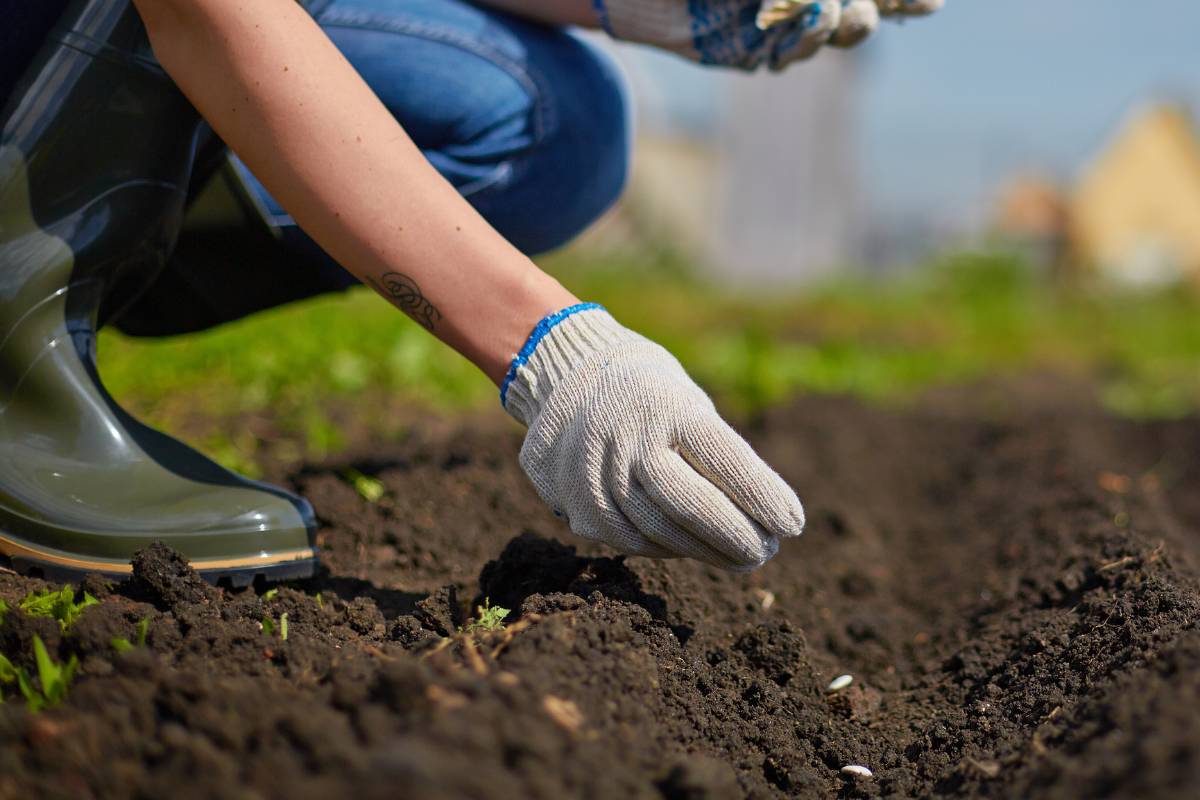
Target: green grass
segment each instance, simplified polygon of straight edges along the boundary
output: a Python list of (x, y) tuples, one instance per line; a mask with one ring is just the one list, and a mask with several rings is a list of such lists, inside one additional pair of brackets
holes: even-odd
[(728, 405), (749, 412), (801, 392), (847, 394), (879, 402), (902, 401), (927, 388), (993, 376), (1052, 370), (1096, 378), (1110, 408), (1137, 417), (1172, 417), (1200, 408), (1200, 297), (1179, 288), (1145, 293), (1056, 288), (1021, 262), (1002, 257), (965, 254), (931, 264), (910, 277), (891, 281), (846, 279), (805, 290), (790, 290), (771, 297), (726, 291), (676, 277), (669, 268), (640, 278), (629, 270), (608, 275), (581, 276), (583, 282), (600, 279), (587, 296), (605, 296), (605, 302), (626, 323), (653, 336), (678, 355), (694, 376)]
[[(901, 402), (928, 387), (1036, 370), (1052, 370), (1094, 377), (1111, 409), (1134, 416), (1165, 417), (1182, 415), (1200, 407), (1200, 302), (1185, 290), (1127, 293), (1055, 288), (1019, 262), (999, 256), (961, 255), (934, 263), (901, 280), (842, 279), (819, 287), (755, 293), (730, 291), (692, 277), (671, 256), (585, 256), (569, 253), (543, 262), (582, 298), (605, 303), (622, 322), (665, 344), (726, 407), (746, 413), (803, 392), (848, 394), (879, 402)], [(248, 414), (268, 414), (283, 435), (303, 442), (309, 456), (331, 453), (344, 443), (344, 434), (326, 410), (341, 400), (371, 418), (379, 401), (447, 412), (497, 405), (496, 389), (467, 362), (369, 292), (362, 290), (279, 309), (207, 333), (160, 341), (135, 341), (105, 331), (100, 344), (101, 371), (114, 394), (154, 423), (173, 431), (198, 414), (210, 425), (196, 443), (233, 468), (252, 469), (256, 436), (232, 422)]]

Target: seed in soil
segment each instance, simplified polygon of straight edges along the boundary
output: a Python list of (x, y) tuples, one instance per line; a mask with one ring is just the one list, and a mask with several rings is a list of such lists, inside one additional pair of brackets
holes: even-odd
[(832, 693), (837, 692), (850, 686), (853, 681), (853, 676), (848, 674), (844, 674), (834, 679), (827, 687), (827, 692)]
[(871, 770), (861, 765), (847, 765), (841, 768), (840, 772), (844, 775), (855, 778), (861, 777), (866, 778), (874, 777)]
[(756, 589), (754, 592), (759, 601), (760, 607), (765, 611), (769, 611), (774, 605), (776, 601), (776, 597), (774, 593), (766, 590)]

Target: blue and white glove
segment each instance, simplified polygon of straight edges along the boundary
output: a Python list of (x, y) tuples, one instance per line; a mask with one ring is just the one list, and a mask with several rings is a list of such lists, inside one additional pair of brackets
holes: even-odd
[(765, 64), (778, 71), (794, 61), (810, 58), (829, 40), (841, 20), (841, 0), (800, 3), (766, 29), (756, 24), (763, 0), (595, 0), (604, 28), (615, 38), (647, 44), (672, 51), (699, 63), (753, 70)]
[(717, 413), (711, 401), (664, 348), (622, 326), (600, 306), (583, 303), (542, 319), (513, 363), (500, 395), (505, 409), (528, 428), (519, 461), (543, 500), (582, 537), (603, 542), (623, 553), (661, 558), (690, 557), (730, 570), (753, 570), (775, 555), (783, 538), (798, 536), (804, 527), (804, 511), (794, 492)]
[(703, 64), (753, 70), (765, 64), (772, 70), (781, 70), (795, 61), (811, 58), (824, 44), (851, 48), (876, 29), (880, 16), (923, 15), (939, 9), (945, 0), (594, 0), (602, 25), (615, 38), (657, 46)]

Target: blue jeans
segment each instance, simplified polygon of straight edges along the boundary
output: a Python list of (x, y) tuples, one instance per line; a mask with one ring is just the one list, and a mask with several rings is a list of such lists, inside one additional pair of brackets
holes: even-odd
[[(609, 58), (575, 36), (458, 0), (317, 0), (309, 4), (312, 16), (389, 109), (432, 164), (502, 235), (525, 253), (534, 254), (557, 248), (577, 235), (615, 202), (627, 178), (630, 141), (629, 112), (622, 79)], [(308, 255), (316, 249), (276, 200), (239, 164), (239, 171), (289, 248)]]
[[(564, 30), (542, 26), (460, 0), (306, 0), (310, 13), (399, 121), (428, 159), (503, 236), (528, 255), (544, 252), (570, 241), (614, 203), (626, 181), (630, 150), (630, 116), (622, 77), (608, 57)], [(278, 235), (272, 237), (252, 226), (235, 230), (185, 229), (170, 262), (159, 277), (114, 323), (130, 335), (163, 336), (204, 329), (277, 305), (357, 285), (357, 280), (321, 251), (242, 164), (231, 156), (231, 163), (258, 212)]]

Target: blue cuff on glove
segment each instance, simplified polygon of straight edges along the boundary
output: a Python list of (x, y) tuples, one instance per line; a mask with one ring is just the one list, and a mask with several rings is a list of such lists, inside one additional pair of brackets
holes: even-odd
[[(506, 403), (507, 392), (520, 367), (527, 363), (532, 356), (541, 340), (556, 326), (574, 314), (584, 311), (596, 309), (604, 310), (602, 305), (595, 303), (581, 303), (566, 308), (545, 317), (537, 323), (524, 345), (514, 358), (503, 382), (500, 391), (500, 398), (502, 406)], [(602, 0), (595, 0), (597, 7), (602, 6)]]

